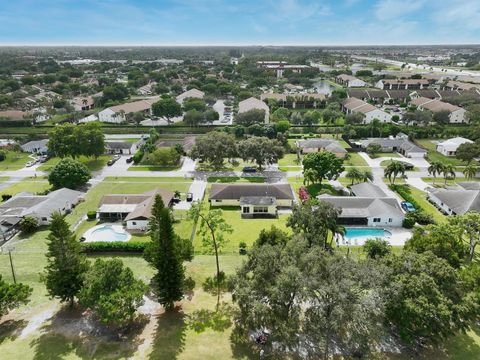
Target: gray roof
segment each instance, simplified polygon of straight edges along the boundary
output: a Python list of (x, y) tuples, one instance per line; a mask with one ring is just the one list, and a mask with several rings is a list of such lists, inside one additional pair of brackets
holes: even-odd
[(342, 210), (339, 218), (370, 218), (385, 215), (403, 217), (404, 215), (400, 208), (396, 199), (387, 197), (383, 198), (366, 197), (338, 196), (329, 196), (325, 194), (317, 197), (319, 200), (327, 202)]
[(21, 145), (22, 150), (26, 152), (30, 152), (33, 150), (40, 149), (44, 149), (47, 147), (48, 139), (43, 139), (41, 140), (31, 141)]
[(457, 183), (459, 186), (466, 190), (480, 190), (480, 182), (473, 181), (471, 182), (461, 182)]
[(363, 182), (365, 183), (361, 183), (354, 185), (353, 184), (350, 188), (352, 192), (355, 196), (362, 197), (388, 197), (387, 195), (380, 187), (369, 182)]
[(460, 189), (456, 190), (448, 189), (431, 189), (430, 192), (432, 194), (436, 197), (447, 206), (456, 214), (463, 214), (469, 211), (480, 211), (480, 190), (470, 190)]
[(399, 137), (401, 138), (369, 138), (358, 142), (363, 145), (361, 147), (367, 148), (371, 144), (378, 144), (384, 148), (396, 147), (403, 150), (407, 152), (426, 153), (428, 152), (424, 149), (419, 147), (412, 142), (407, 139)]
[(263, 205), (267, 206), (276, 204), (276, 199), (275, 197), (263, 196), (242, 196), (240, 199), (240, 205)]
[(106, 141), (105, 144), (108, 149), (131, 149), (134, 145), (134, 143), (123, 141)]
[(278, 200), (294, 200), (294, 195), (291, 186), (288, 184), (222, 184), (212, 184), (209, 198), (212, 200), (239, 200), (243, 197), (273, 197)]
[(340, 153), (345, 153), (347, 152), (337, 141), (332, 139), (315, 138), (313, 139), (309, 139), (301, 140), (297, 141), (297, 147), (304, 149), (323, 149), (327, 150), (331, 152)]

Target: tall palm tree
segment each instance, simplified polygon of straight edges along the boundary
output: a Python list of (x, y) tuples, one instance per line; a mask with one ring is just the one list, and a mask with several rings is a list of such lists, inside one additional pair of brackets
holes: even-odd
[(447, 184), (447, 180), (449, 177), (455, 179), (456, 175), (455, 171), (455, 167), (453, 165), (449, 164), (450, 165), (445, 165), (442, 172), (443, 172), (445, 186)]
[(369, 126), (370, 130), (370, 133), (371, 137), (374, 137), (374, 131), (379, 129), (381, 125), (380, 120), (375, 118), (375, 119), (372, 120)]
[(316, 173), (315, 171), (311, 169), (306, 169), (308, 170), (304, 170), (304, 185), (307, 185), (311, 183), (314, 183), (316, 179)]
[(366, 170), (362, 172), (362, 179), (360, 179), (364, 182), (371, 181), (375, 180), (374, 179), (373, 173), (369, 170)]
[(433, 184), (435, 184), (436, 179), (437, 175), (439, 175), (444, 172), (443, 171), (444, 166), (442, 163), (438, 162), (432, 162), (428, 168), (428, 173), (432, 175), (433, 177)]
[(361, 179), (363, 176), (362, 172), (356, 168), (351, 168), (351, 170), (350, 168), (345, 176), (347, 176), (345, 177), (351, 180), (351, 185), (353, 185), (356, 181)]
[[(388, 178), (391, 184), (394, 184), (396, 179), (399, 175), (404, 176), (406, 169), (404, 163), (397, 161), (393, 161), (385, 168), (384, 172), (384, 176)], [(393, 182), (392, 180), (393, 177)]]
[(463, 172), (464, 176), (468, 179), (471, 179), (475, 177), (478, 171), (478, 167), (477, 166), (473, 164), (468, 164), (470, 165), (466, 166)]

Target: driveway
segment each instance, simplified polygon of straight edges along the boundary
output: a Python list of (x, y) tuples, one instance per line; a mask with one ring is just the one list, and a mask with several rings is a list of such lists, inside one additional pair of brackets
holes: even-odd
[(371, 168), (377, 167), (381, 167), (381, 163), (386, 160), (397, 160), (405, 162), (411, 164), (415, 167), (421, 169), (429, 168), (430, 164), (423, 158), (410, 158), (404, 157), (400, 153), (398, 158), (386, 157), (381, 157), (373, 159), (365, 152), (360, 152), (359, 154), (367, 163)]
[[(193, 201), (198, 201), (198, 202), (202, 201), (204, 196), (207, 184), (207, 182), (202, 180), (194, 180), (192, 184), (190, 186), (188, 192), (193, 194)], [(186, 200), (182, 200), (182, 201), (176, 204), (175, 204), (173, 208), (177, 210), (190, 210), (191, 206), (192, 206), (192, 202), (187, 202)]]
[(213, 108), (219, 115), (219, 120), (213, 121), (212, 125), (231, 125), (233, 121), (233, 117), (230, 117), (230, 120), (226, 121), (227, 122), (223, 121), (224, 119), (224, 111), (225, 107), (224, 100), (217, 100), (215, 104), (214, 103)]

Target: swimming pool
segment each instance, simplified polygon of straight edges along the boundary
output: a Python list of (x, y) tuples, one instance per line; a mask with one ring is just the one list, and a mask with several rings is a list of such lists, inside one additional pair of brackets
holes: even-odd
[(84, 236), (86, 242), (100, 242), (128, 241), (132, 236), (124, 230), (121, 225), (106, 224), (98, 225), (87, 231)]
[(384, 229), (380, 228), (350, 228), (346, 227), (345, 230), (345, 236), (341, 239), (340, 244), (343, 245), (363, 245), (366, 240), (375, 238), (388, 239), (392, 236), (392, 233)]

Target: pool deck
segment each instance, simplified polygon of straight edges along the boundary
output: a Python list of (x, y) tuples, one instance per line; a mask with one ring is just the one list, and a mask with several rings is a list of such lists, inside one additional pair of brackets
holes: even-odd
[[(412, 230), (399, 227), (380, 227), (378, 228), (386, 230), (392, 234), (391, 236), (385, 239), (393, 246), (403, 246), (408, 239), (412, 236)], [(347, 243), (348, 240), (345, 238), (340, 238), (339, 243), (340, 246), (345, 246), (349, 245), (356, 246), (360, 246), (364, 245), (365, 241), (373, 237), (359, 237), (350, 239), (350, 243)], [(370, 228), (372, 227), (351, 226), (347, 226), (348, 228), (355, 229), (353, 228), (364, 229)]]
[[(112, 230), (118, 233), (126, 234), (128, 238), (124, 241), (127, 241), (131, 239), (131, 234), (130, 234), (125, 230), (123, 226), (118, 224), (119, 223), (101, 223), (91, 228), (84, 233), (83, 237), (85, 238), (85, 242), (94, 242), (99, 241), (94, 239), (92, 233), (96, 230), (100, 229), (104, 227), (109, 226), (113, 229)], [(106, 239), (101, 241), (118, 241), (116, 240), (110, 240)]]

